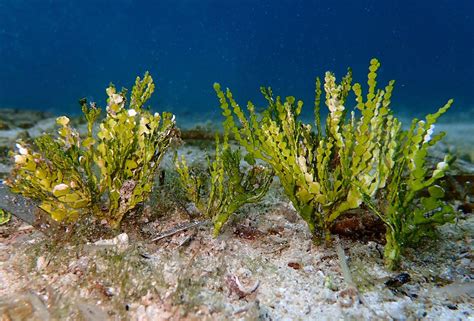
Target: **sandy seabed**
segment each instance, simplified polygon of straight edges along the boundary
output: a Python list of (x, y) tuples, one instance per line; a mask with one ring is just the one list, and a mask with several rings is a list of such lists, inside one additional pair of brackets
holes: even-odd
[[(381, 240), (362, 237), (358, 239), (340, 238), (357, 291), (346, 281), (334, 246), (315, 245), (305, 224), (298, 216), (275, 181), (269, 193), (261, 204), (247, 206), (235, 215), (218, 238), (211, 238), (211, 226), (202, 224), (152, 242), (154, 236), (190, 223), (189, 206), (179, 203), (165, 206), (167, 215), (156, 217), (154, 203), (145, 207), (145, 213), (133, 226), (101, 240), (93, 239), (81, 242), (70, 239), (68, 243), (45, 235), (15, 218), (0, 227), (0, 316), (5, 320), (468, 320), (473, 318), (473, 251), (474, 219), (471, 212), (462, 214), (456, 224), (442, 226), (438, 240), (427, 240), (416, 249), (408, 249), (399, 272), (390, 272), (383, 267)], [(448, 132), (445, 149), (455, 148), (472, 156), (474, 124), (446, 124), (438, 127)], [(197, 163), (203, 163), (208, 148), (198, 144), (185, 144), (179, 151)], [(43, 119), (28, 130), (33, 136), (54, 123), (51, 119)], [(14, 129), (0, 131), (0, 140), (11, 145)], [(464, 162), (464, 175), (474, 175), (472, 164)], [(1, 172), (8, 173), (9, 163), (5, 159), (0, 168)], [(155, 199), (169, 195), (166, 191), (160, 191)], [(164, 168), (170, 168), (169, 157), (164, 163)], [(396, 283), (397, 278), (406, 282)]]

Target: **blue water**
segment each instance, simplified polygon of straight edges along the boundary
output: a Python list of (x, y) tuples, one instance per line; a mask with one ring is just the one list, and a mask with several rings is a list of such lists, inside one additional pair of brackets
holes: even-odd
[(353, 69), (356, 80), (365, 81), (367, 66), (371, 57), (378, 57), (382, 64), (381, 80), (397, 79), (393, 108), (415, 115), (438, 107), (451, 97), (457, 101), (453, 112), (474, 109), (474, 0), (368, 1), (234, 0), (114, 1), (92, 0), (75, 1), (19, 0), (0, 0), (0, 106), (47, 110), (57, 113), (75, 113), (79, 111), (77, 100), (85, 96), (104, 105), (106, 86), (111, 82), (130, 89), (136, 75), (149, 70), (155, 78), (157, 89), (151, 104), (154, 110), (169, 110), (181, 117), (204, 115), (211, 117), (220, 115), (212, 86), (216, 81), (232, 88), (241, 103), (250, 98), (260, 103), (258, 86), (271, 85), (280, 95), (294, 95), (306, 101), (306, 107), (310, 109), (314, 91), (314, 78), (329, 69), (341, 76), (350, 65)]

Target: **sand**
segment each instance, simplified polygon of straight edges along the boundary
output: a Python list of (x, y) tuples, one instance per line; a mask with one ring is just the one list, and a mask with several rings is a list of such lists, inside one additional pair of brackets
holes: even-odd
[[(62, 239), (42, 234), (29, 225), (14, 218), (10, 223), (0, 226), (0, 314), (1, 318), (40, 320), (106, 320), (425, 320), (467, 320), (474, 317), (472, 301), (474, 295), (472, 237), (474, 233), (474, 219), (471, 213), (461, 214), (456, 224), (440, 227), (438, 240), (426, 240), (418, 248), (408, 250), (399, 271), (391, 272), (384, 267), (382, 258), (383, 246), (379, 240), (340, 238), (356, 289), (345, 278), (334, 246), (315, 245), (305, 224), (298, 216), (275, 180), (270, 191), (261, 204), (248, 206), (239, 211), (225, 227), (222, 236), (211, 238), (211, 227), (205, 224), (179, 232), (157, 241), (150, 241), (157, 236), (191, 221), (184, 202), (173, 203), (172, 190), (158, 190), (153, 201), (145, 207), (145, 214), (128, 228), (107, 235), (100, 240), (93, 236), (80, 240), (65, 234)], [(456, 149), (472, 156), (474, 124), (445, 124), (437, 127), (448, 132), (448, 138), (440, 149)], [(179, 151), (195, 162), (202, 163), (209, 148), (204, 145), (185, 144)], [(409, 274), (409, 282), (396, 286), (387, 286), (387, 282), (403, 273)], [(0, 132), (1, 139), (11, 147), (15, 136), (11, 130)], [(473, 174), (472, 165), (464, 159), (461, 169), (466, 174)], [(5, 176), (10, 168), (6, 157), (0, 168)], [(27, 130), (33, 135), (41, 130), (35, 126)], [(169, 157), (164, 163), (165, 168), (171, 166)], [(43, 119), (40, 124), (44, 124), (51, 120)]]

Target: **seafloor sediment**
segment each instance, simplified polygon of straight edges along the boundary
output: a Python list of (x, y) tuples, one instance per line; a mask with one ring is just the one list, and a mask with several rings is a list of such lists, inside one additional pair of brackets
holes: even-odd
[[(216, 239), (211, 238), (211, 227), (204, 224), (152, 241), (155, 237), (196, 219), (191, 208), (178, 197), (169, 158), (163, 163), (167, 179), (164, 185), (157, 188), (151, 200), (143, 209), (143, 215), (127, 219), (121, 231), (114, 233), (106, 229), (102, 240), (98, 240), (98, 232), (87, 225), (66, 230), (58, 228), (49, 236), (15, 218), (0, 227), (0, 314), (1, 318), (48, 320), (107, 320), (331, 320), (390, 319), (465, 320), (473, 317), (472, 299), (474, 295), (472, 237), (474, 233), (474, 220), (472, 213), (473, 189), (461, 182), (455, 203), (465, 206), (456, 223), (440, 227), (438, 240), (425, 240), (419, 248), (407, 250), (400, 272), (388, 272), (382, 264), (383, 243), (377, 236), (360, 233), (357, 238), (340, 237), (357, 290), (346, 283), (334, 246), (314, 245), (305, 224), (292, 208), (276, 181), (262, 203), (245, 207), (225, 226), (224, 233)], [(17, 126), (12, 123), (0, 132), (0, 142), (5, 146), (0, 167), (3, 177), (8, 174), (10, 161), (6, 149), (13, 147), (15, 138), (34, 136), (52, 126), (55, 120), (40, 115), (31, 125)], [(454, 170), (464, 181), (474, 175), (469, 145), (460, 147), (454, 144), (462, 133), (463, 142), (467, 136), (453, 123), (452, 135), (448, 125), (443, 125), (448, 132), (448, 139), (442, 150), (466, 150)], [(179, 149), (195, 164), (206, 164), (205, 154), (212, 151), (212, 143), (195, 140), (200, 137), (194, 132), (192, 140)], [(474, 124), (467, 124), (469, 132), (474, 132)], [(435, 149), (432, 157), (438, 157)]]

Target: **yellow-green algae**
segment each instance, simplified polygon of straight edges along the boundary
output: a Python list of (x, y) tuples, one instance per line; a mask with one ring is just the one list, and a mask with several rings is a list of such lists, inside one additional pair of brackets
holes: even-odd
[[(369, 206), (383, 221), (387, 226), (385, 258), (388, 266), (394, 268), (399, 262), (401, 249), (411, 241), (417, 241), (421, 236), (433, 234), (433, 227), (452, 220), (453, 209), (441, 199), (444, 192), (435, 182), (442, 177), (449, 166), (449, 159), (439, 163), (433, 172), (426, 165), (427, 150), (443, 137), (444, 133), (433, 135), (434, 125), (438, 118), (450, 108), (452, 99), (435, 113), (426, 117), (426, 121), (414, 120), (410, 129), (406, 131), (401, 129), (401, 122), (393, 115), (390, 106), (394, 81), (390, 81), (383, 90), (377, 88), (377, 71), (380, 66), (378, 59), (371, 59), (367, 81), (368, 90), (365, 96), (359, 83), (352, 84), (352, 73), (350, 69), (338, 84), (333, 73), (326, 72), (323, 86), (328, 113), (324, 130), (321, 124), (320, 105), (323, 93), (320, 80), (316, 78), (315, 119), (316, 129), (298, 119), (304, 103), (290, 96), (282, 100), (279, 96), (274, 97), (271, 88), (260, 88), (269, 105), (263, 113), (257, 114), (251, 101), (247, 103), (248, 117), (228, 89), (224, 92), (218, 82), (214, 85), (225, 120), (226, 127), (230, 128), (236, 139), (252, 157), (263, 160), (273, 168), (291, 202), (317, 239), (324, 238), (330, 241), (330, 227), (345, 211), (363, 206)], [(356, 96), (356, 109), (348, 115), (347, 98), (351, 90)], [(428, 191), (429, 196), (422, 196), (423, 191)]]
[[(232, 214), (245, 204), (258, 202), (264, 197), (268, 190), (273, 179), (274, 173), (269, 168), (255, 164), (254, 160), (246, 156), (245, 159), (249, 164), (250, 168), (241, 168), (241, 163), (243, 160), (239, 149), (233, 150), (230, 145), (228, 139), (229, 128), (228, 124), (224, 123), (224, 136), (222, 144), (217, 134), (216, 137), (216, 151), (214, 161), (208, 160), (209, 167), (207, 175), (200, 175), (192, 171), (189, 167), (184, 156), (180, 160), (176, 155), (175, 160), (175, 165), (182, 185), (186, 192), (188, 199), (193, 202), (199, 211), (206, 217), (212, 219), (214, 226), (214, 236), (218, 236), (222, 227), (227, 221)], [(208, 174), (209, 179), (205, 179)]]
[(104, 219), (113, 227), (118, 227), (124, 215), (133, 209), (147, 198), (152, 189), (156, 171), (175, 134), (175, 121), (172, 113), (152, 114), (144, 109), (144, 105), (153, 93), (155, 87), (151, 77), (147, 72), (142, 79), (137, 78), (128, 103), (126, 90), (118, 92), (112, 84), (107, 90), (107, 101), (106, 116), (100, 123), (95, 135), (95, 125), (101, 114), (101, 110), (93, 103), (88, 105), (85, 99), (81, 101), (83, 112), (87, 121), (87, 133), (85, 137), (80, 137), (79, 132), (71, 127), (69, 119), (64, 116), (57, 118), (59, 137), (44, 135), (37, 138), (31, 146), (21, 142), (17, 144), (18, 154), (14, 155), (15, 165), (11, 177), (6, 181), (12, 191), (39, 201), (39, 207), (50, 215), (56, 221), (75, 221), (82, 216), (91, 214)]

